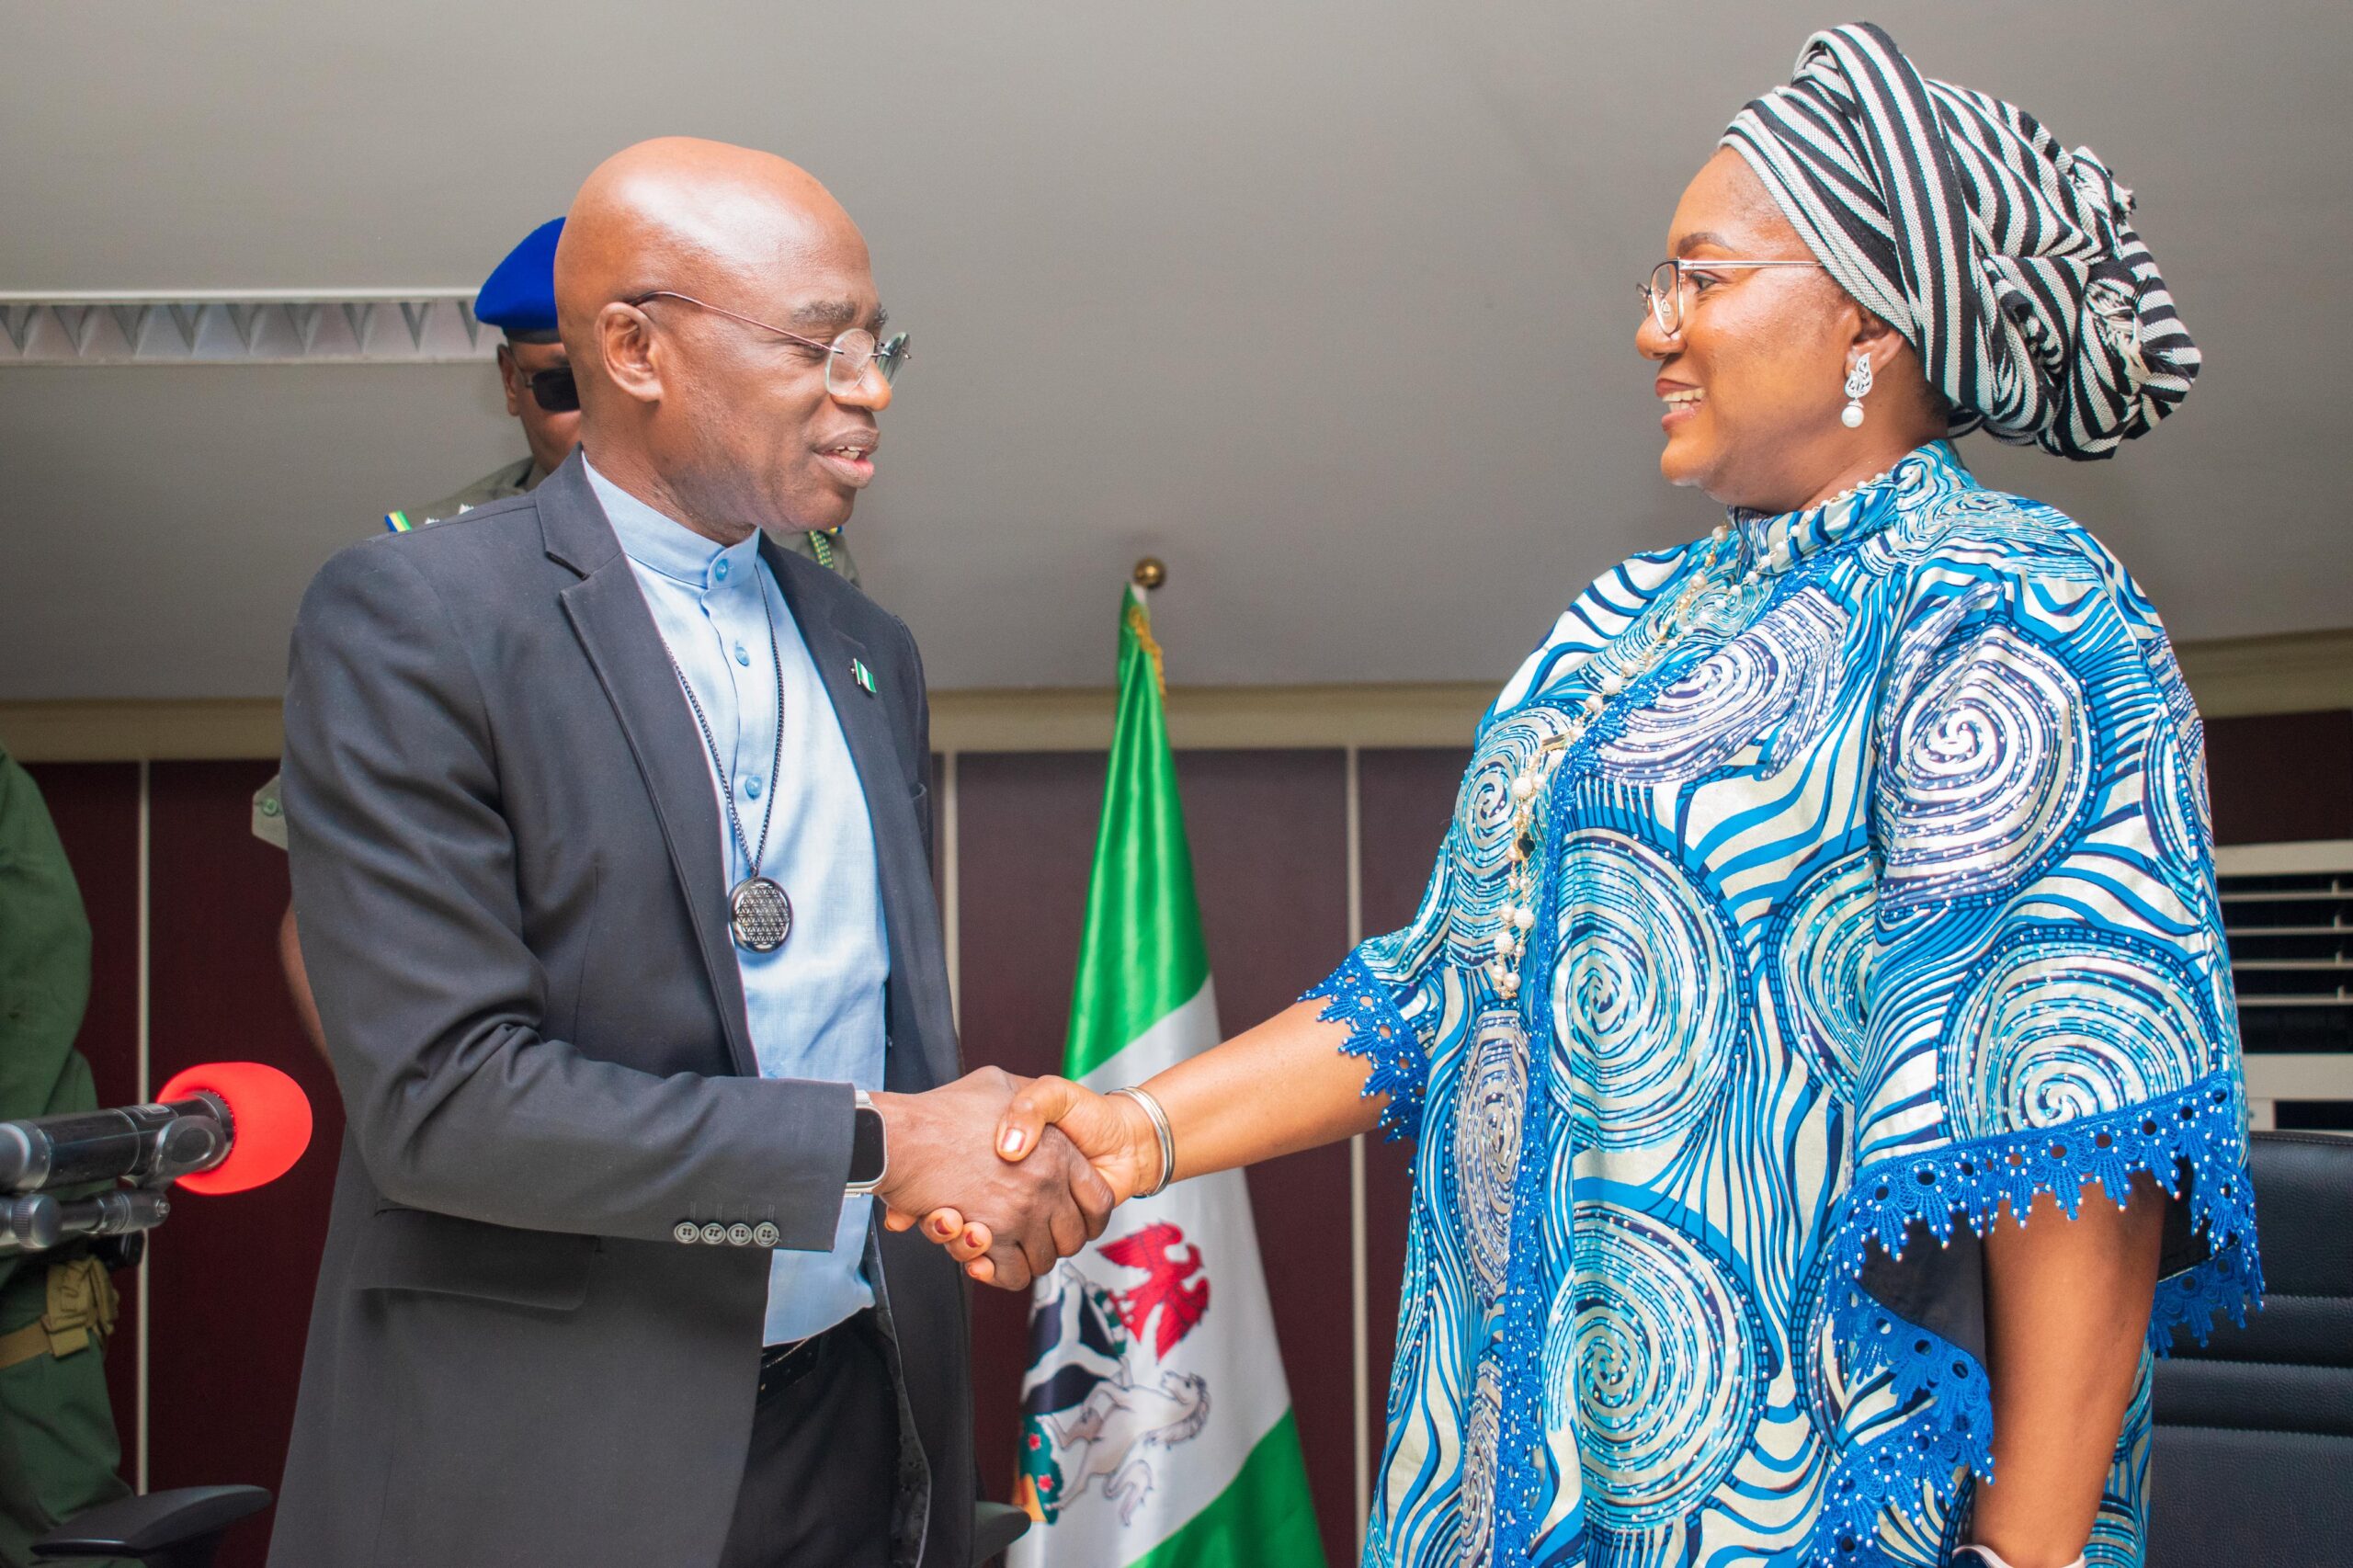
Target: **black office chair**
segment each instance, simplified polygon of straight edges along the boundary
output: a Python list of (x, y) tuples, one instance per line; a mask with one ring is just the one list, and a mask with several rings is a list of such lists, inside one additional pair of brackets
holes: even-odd
[(33, 1543), (36, 1560), (131, 1559), (149, 1568), (209, 1568), (227, 1528), (269, 1506), (274, 1499), (267, 1489), (242, 1484), (182, 1488), (133, 1496), (82, 1513)]
[[(182, 1489), (136, 1496), (82, 1514), (33, 1544), (37, 1557), (51, 1559), (129, 1558), (151, 1568), (210, 1568), (222, 1534), (232, 1525), (270, 1505), (272, 1498), (267, 1490), (248, 1486), (214, 1486)], [(973, 1547), (975, 1565), (997, 1559), (1028, 1529), (1031, 1519), (1021, 1508), (984, 1502), (977, 1504)]]
[(2221, 1323), (2203, 1348), (2185, 1340), (2157, 1368), (2154, 1389), (2155, 1434), (2150, 1479), (2149, 1568), (2291, 1568), (2353, 1563), (2353, 1139), (2320, 1133), (2254, 1133), (2250, 1150), (2268, 1303), (2243, 1329)]
[(972, 1561), (976, 1568), (997, 1560), (1027, 1531), (1032, 1520), (1025, 1510), (1011, 1506), (984, 1501), (977, 1504), (972, 1554)]

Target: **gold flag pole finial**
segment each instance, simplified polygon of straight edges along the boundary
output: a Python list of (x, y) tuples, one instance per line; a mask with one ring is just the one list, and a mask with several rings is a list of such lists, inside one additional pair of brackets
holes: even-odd
[(1153, 636), (1143, 596), (1165, 583), (1166, 570), (1160, 559), (1149, 556), (1136, 562), (1131, 576), (1136, 591), (1125, 604), (1124, 616), (1127, 624), (1152, 662), (1160, 696), (1165, 700), (1166, 686), (1163, 651)]

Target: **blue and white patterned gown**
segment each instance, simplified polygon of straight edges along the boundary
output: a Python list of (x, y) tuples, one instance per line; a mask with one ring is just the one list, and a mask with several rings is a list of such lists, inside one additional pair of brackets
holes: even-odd
[[(1449, 832), (1414, 924), (1363, 945), (1313, 991), (1350, 1029), (1392, 1129), (1420, 1139), (1399, 1337), (1367, 1563), (1381, 1565), (1938, 1563), (1956, 1541), (1971, 1472), (1989, 1466), (1980, 1230), (2000, 1205), (2097, 1180), (2118, 1197), (2145, 1170), (2174, 1194), (2150, 1349), (2260, 1293), (2233, 994), (2212, 871), (2200, 722), (2155, 614), (2122, 567), (2078, 525), (2048, 507), (1982, 488), (1941, 442), (1848, 498), (1790, 516), (1736, 513), (1711, 539), (1625, 562), (1576, 599), (1483, 718)], [(2146, 1360), (2089, 1552), (2094, 1563), (2139, 1562), (2149, 1423)], [(1506, 886), (1516, 778), (1548, 739), (1563, 757), (1538, 797), (1528, 892)], [(1533, 903), (1515, 1002), (1491, 971), (1497, 937)]]

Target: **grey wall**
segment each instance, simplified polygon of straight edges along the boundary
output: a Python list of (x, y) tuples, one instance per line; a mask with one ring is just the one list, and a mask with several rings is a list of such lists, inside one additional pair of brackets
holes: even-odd
[[(1658, 253), (1676, 194), (1737, 104), (1783, 77), (1806, 31), (1845, 17), (1783, 0), (1743, 5), (1039, 2), (367, 5), (266, 0), (207, 8), (5, 0), (9, 87), (0, 99), (0, 290), (412, 286), (472, 283), (607, 151), (649, 133), (690, 131), (785, 151), (831, 183), (868, 230), (889, 304), (917, 343), (853, 538), (880, 597), (909, 617), (943, 686), (1097, 683), (1108, 678), (1116, 587), (1146, 549), (1173, 565), (1160, 613), (1176, 679), (1212, 683), (1500, 677), (1583, 582), (1628, 552), (1701, 531), (1711, 507), (1659, 483), (1651, 379), (1631, 353), (1635, 281)], [(2353, 6), (2321, 1), (1886, 4), (1872, 8), (1928, 72), (2016, 98), (2118, 168), (2209, 361), (2186, 411), (2117, 462), (2081, 469), (1972, 441), (1980, 468), (2077, 512), (2119, 548), (2187, 639), (2353, 623), (2338, 432), (2353, 239), (2344, 159), (2353, 92)], [(0, 369), (0, 698), (266, 694), (277, 690), (290, 609), (308, 574), (388, 508), (429, 499), (494, 464), (515, 446), (480, 367), (359, 367)]]

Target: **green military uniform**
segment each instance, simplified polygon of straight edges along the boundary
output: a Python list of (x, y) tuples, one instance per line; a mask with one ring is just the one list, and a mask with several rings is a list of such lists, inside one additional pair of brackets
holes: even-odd
[[(130, 1494), (117, 1472), (120, 1456), (104, 1379), (105, 1343), (115, 1324), (116, 1296), (105, 1270), (87, 1256), (0, 1255), (0, 1563), (15, 1568), (31, 1562), (29, 1543), (65, 1517)], [(45, 807), (28, 774), (0, 751), (0, 1120), (93, 1109), (97, 1104), (89, 1065), (74, 1046), (89, 993), (91, 933), (71, 869)]]
[[(482, 505), (531, 492), (545, 476), (531, 458), (525, 457), (426, 506), (385, 514), (386, 527), (396, 532), (447, 520)], [(839, 528), (789, 533), (777, 536), (782, 544), (834, 571), (854, 585), (860, 585), (858, 571)], [(278, 776), (274, 775), (253, 797), (251, 820), (254, 835), (284, 851), (288, 845)]]
[(282, 851), (288, 849), (288, 838), (283, 812), (280, 774), (273, 774), (252, 799), (251, 822), (253, 835)]
[(529, 493), (546, 476), (532, 457), (501, 467), (457, 492), (422, 507), (387, 512), (384, 520), (389, 530), (399, 532), (455, 517), (466, 511), (489, 503)]
[[(468, 486), (426, 506), (386, 513), (386, 527), (396, 532), (450, 519), (477, 506), (531, 492), (547, 475), (528, 457), (493, 472)], [(779, 535), (779, 543), (833, 570), (854, 585), (859, 584), (858, 571), (839, 528), (829, 530), (810, 530)]]
[[(546, 476), (529, 456), (481, 478), (470, 485), (426, 506), (386, 513), (386, 527), (397, 532), (449, 519), (491, 502), (530, 493)], [(859, 583), (858, 572), (839, 528), (782, 534), (777, 537), (787, 547), (830, 568), (856, 585)]]
[(779, 540), (787, 547), (827, 567), (855, 585), (862, 585), (858, 569), (839, 528), (829, 530), (810, 530), (778, 535)]

